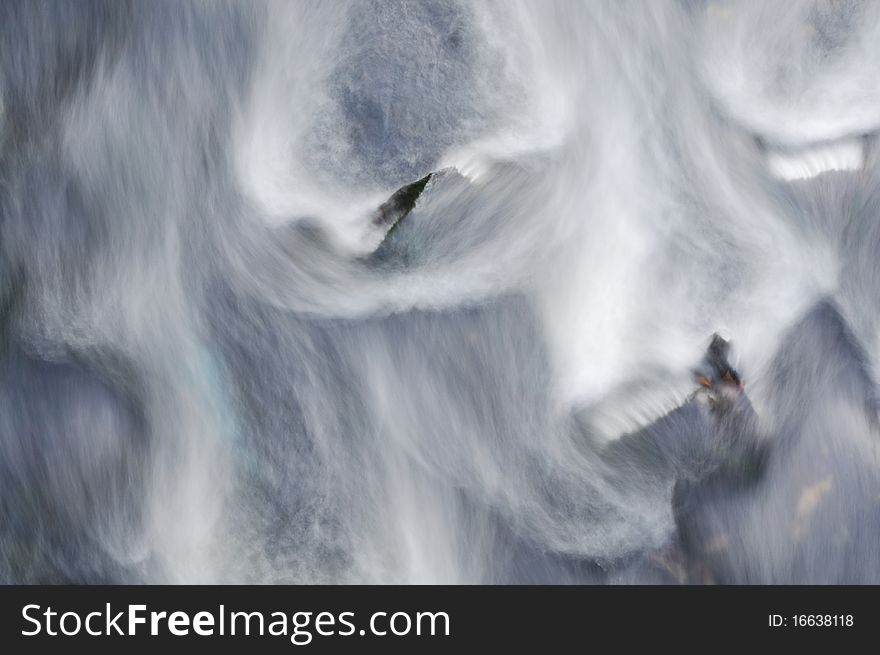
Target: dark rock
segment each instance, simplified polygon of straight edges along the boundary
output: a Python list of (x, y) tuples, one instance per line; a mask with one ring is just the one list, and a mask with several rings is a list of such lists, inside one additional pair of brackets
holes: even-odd
[(434, 175), (433, 171), (418, 180), (402, 187), (392, 194), (390, 198), (378, 208), (371, 218), (373, 225), (387, 228), (386, 238), (411, 211), (430, 180)]

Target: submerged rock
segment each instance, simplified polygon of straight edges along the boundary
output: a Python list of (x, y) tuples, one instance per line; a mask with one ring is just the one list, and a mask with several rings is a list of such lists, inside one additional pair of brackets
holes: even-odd
[(371, 216), (371, 228), (385, 231), (376, 248), (364, 259), (368, 266), (382, 268), (407, 268), (423, 264), (430, 253), (438, 251), (438, 244), (448, 231), (455, 231), (458, 226), (455, 222), (463, 215), (459, 210), (443, 211), (443, 224), (441, 229), (435, 215), (429, 212), (418, 218), (418, 223), (403, 220), (424, 202), (426, 207), (430, 200), (439, 198), (445, 209), (451, 199), (458, 199), (467, 194), (470, 188), (469, 183), (453, 166), (434, 171), (394, 192)]
[[(837, 305), (821, 300), (789, 331), (773, 361), (767, 391), (762, 399), (767, 438), (762, 433), (756, 415), (744, 393), (728, 394), (721, 405), (710, 402), (715, 385), (703, 386), (678, 413), (702, 398), (706, 433), (714, 436), (703, 468), (677, 471), (672, 498), (677, 535), (672, 543), (655, 557), (653, 569), (662, 571), (666, 581), (733, 584), (842, 584), (880, 580), (880, 560), (875, 549), (880, 486), (876, 386), (867, 369), (867, 358)], [(672, 431), (665, 432), (670, 441), (659, 442), (657, 449), (681, 447)], [(737, 387), (728, 382), (728, 392)]]
[(717, 497), (731, 498), (750, 493), (760, 482), (766, 469), (768, 454), (767, 440), (761, 436), (756, 413), (744, 391), (743, 382), (728, 360), (731, 345), (717, 334), (712, 337), (704, 357), (692, 371), (697, 388), (683, 404), (644, 428), (610, 443), (601, 453), (602, 459), (619, 478), (614, 483), (651, 494), (671, 489), (671, 502), (676, 531), (667, 546), (652, 554), (646, 554), (631, 565), (639, 569), (619, 572), (622, 581), (635, 574), (638, 580), (650, 579), (657, 582), (702, 583), (717, 581), (729, 543), (728, 526), (706, 520), (705, 509)]
[(390, 198), (379, 207), (371, 217), (371, 221), (374, 226), (386, 229), (385, 239), (412, 210), (415, 206), (416, 202), (435, 173), (431, 172), (418, 180), (402, 187), (393, 193)]

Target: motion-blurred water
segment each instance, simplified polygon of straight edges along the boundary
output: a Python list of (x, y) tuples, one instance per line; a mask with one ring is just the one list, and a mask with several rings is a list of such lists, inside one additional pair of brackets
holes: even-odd
[[(880, 4), (856, 2), (341, 2), (10, 1), (0, 3), (0, 580), (7, 582), (880, 582), (880, 450), (876, 380), (880, 350), (880, 170), (875, 147), (880, 111)], [(694, 400), (691, 373), (715, 330), (730, 338), (750, 406), (723, 419)], [(715, 445), (747, 438), (767, 449), (767, 462), (758, 480), (718, 483)], [(395, 190), (436, 170), (413, 210), (388, 236), (370, 217)], [(673, 489), (690, 489), (686, 513), (674, 509)]]

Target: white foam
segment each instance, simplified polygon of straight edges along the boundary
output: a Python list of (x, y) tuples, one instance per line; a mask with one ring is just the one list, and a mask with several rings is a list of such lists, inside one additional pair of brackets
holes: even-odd
[(768, 151), (766, 158), (767, 165), (771, 173), (777, 178), (790, 181), (811, 179), (823, 173), (834, 171), (859, 171), (865, 166), (865, 150), (864, 141), (858, 137), (809, 147), (795, 151)]

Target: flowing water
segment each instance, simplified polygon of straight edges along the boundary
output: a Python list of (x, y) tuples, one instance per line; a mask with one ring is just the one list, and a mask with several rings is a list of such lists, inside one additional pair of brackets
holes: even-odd
[[(199, 582), (511, 583), (532, 582), (880, 582), (880, 449), (876, 382), (880, 357), (880, 171), (875, 146), (880, 110), (880, 5), (857, 2), (557, 2), (531, 1), (47, 2), (13, 0), (0, 4), (0, 578), (7, 582)], [(714, 331), (732, 340), (731, 358), (745, 381), (751, 415), (726, 421), (692, 400), (692, 372)], [(769, 452), (756, 482), (702, 485), (707, 440), (720, 431), (731, 440), (746, 432)], [(374, 213), (395, 191), (433, 172), (410, 213), (387, 234)], [(673, 509), (681, 479), (696, 484), (690, 519)], [(700, 541), (701, 556), (681, 547), (685, 533)]]

